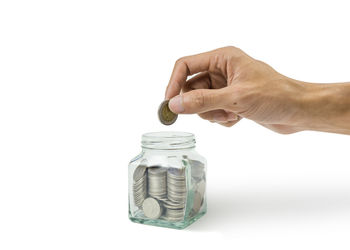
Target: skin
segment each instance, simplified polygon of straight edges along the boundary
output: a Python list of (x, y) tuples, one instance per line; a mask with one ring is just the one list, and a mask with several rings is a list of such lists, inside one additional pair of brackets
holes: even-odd
[[(265, 127), (281, 134), (288, 134), (306, 130), (310, 130), (339, 133), (350, 134), (350, 83), (319, 84), (303, 82), (289, 78), (279, 73), (265, 63), (251, 57), (236, 47), (225, 47), (219, 49), (195, 55), (184, 57), (176, 61), (165, 95), (165, 99), (170, 99), (169, 107), (174, 113), (183, 114), (197, 114), (202, 118), (228, 127), (232, 126), (244, 118), (252, 120)], [(195, 74), (194, 78), (186, 79), (190, 76)]]

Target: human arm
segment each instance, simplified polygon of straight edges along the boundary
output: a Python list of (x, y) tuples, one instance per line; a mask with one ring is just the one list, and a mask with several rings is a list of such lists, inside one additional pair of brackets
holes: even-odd
[[(227, 47), (196, 55), (181, 58), (176, 63), (166, 91), (165, 99), (170, 99), (169, 106), (174, 113), (192, 114), (196, 113), (204, 119), (216, 122), (228, 127), (233, 125), (243, 118), (247, 118), (279, 133), (287, 134), (304, 130), (312, 130), (350, 134), (350, 83), (326, 84), (317, 84), (303, 82), (289, 78), (279, 73), (267, 64), (249, 56), (239, 49), (234, 47)], [(188, 81), (187, 76), (197, 74)]]

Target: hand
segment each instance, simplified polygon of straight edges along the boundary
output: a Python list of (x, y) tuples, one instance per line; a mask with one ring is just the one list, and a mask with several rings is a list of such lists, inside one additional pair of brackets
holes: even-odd
[[(173, 112), (181, 114), (192, 114), (196, 113), (202, 118), (229, 127), (237, 123), (240, 119), (245, 118), (252, 120), (266, 127), (279, 133), (293, 133), (304, 129), (295, 122), (299, 119), (299, 102), (306, 87), (304, 83), (286, 77), (280, 74), (268, 65), (249, 56), (239, 49), (234, 47), (227, 47), (196, 55), (180, 58), (176, 63), (166, 91), (165, 99), (170, 99), (169, 106)], [(188, 80), (187, 76), (198, 74)]]

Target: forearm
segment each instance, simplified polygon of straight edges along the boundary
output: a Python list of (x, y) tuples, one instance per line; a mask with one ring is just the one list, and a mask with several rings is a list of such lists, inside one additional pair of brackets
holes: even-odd
[(304, 90), (299, 101), (298, 108), (299, 112), (298, 126), (306, 130), (312, 130), (330, 132), (348, 134), (350, 134), (350, 83), (321, 84), (301, 83), (304, 87)]

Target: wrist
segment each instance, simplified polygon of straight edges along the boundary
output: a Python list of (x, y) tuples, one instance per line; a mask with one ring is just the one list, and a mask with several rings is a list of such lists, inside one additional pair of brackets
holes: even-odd
[(300, 96), (297, 100), (298, 113), (296, 121), (296, 125), (304, 130), (311, 130), (342, 133), (349, 133), (350, 122), (344, 122), (345, 120), (350, 118), (350, 84), (319, 84), (300, 82), (298, 80), (298, 85), (302, 86)]

